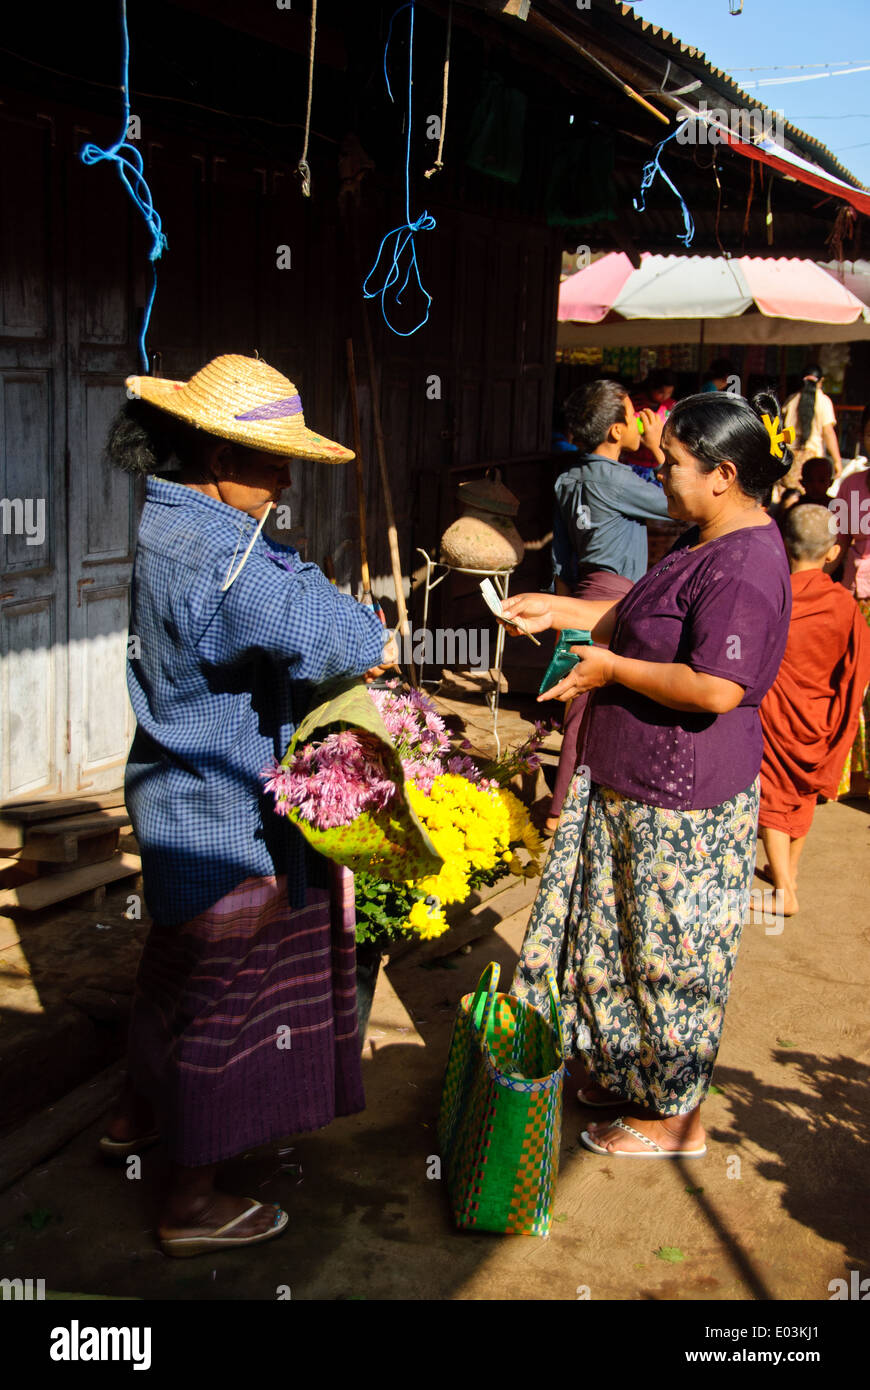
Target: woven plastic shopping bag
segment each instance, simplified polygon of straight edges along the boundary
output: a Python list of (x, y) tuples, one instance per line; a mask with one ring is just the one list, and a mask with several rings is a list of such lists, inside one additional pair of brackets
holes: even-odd
[(483, 971), (475, 993), (462, 997), (451, 1041), (440, 1108), (438, 1135), (442, 1164), (457, 1227), (508, 1233), (546, 1236), (550, 1230), (560, 1150), (564, 1066), (560, 1002), (553, 972), (546, 972), (551, 1004), (551, 1022), (523, 1000), (496, 991), (500, 967), (493, 961)]

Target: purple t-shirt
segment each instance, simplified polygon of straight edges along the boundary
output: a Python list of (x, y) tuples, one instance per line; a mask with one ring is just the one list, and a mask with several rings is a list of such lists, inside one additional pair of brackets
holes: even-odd
[(746, 687), (744, 696), (737, 708), (722, 714), (675, 711), (615, 683), (594, 691), (581, 761), (589, 767), (592, 781), (612, 788), (631, 799), (669, 809), (686, 810), (715, 807), (750, 787), (761, 768), (762, 738), (758, 707), (775, 679), (785, 649), (791, 612), (791, 589), (788, 564), (779, 529), (774, 523), (735, 530), (691, 551), (699, 536), (694, 526), (634, 586), (619, 605), (610, 649), (625, 657), (654, 662), (687, 664), (697, 671), (731, 680)]

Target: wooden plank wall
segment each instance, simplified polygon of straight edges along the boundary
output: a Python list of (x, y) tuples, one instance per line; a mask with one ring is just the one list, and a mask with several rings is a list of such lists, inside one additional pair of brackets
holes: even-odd
[[(53, 769), (74, 758), (63, 785), (111, 774), (127, 735), (122, 676), (98, 707), (119, 711), (104, 748), (95, 734), (105, 718), (85, 720), (72, 755), (61, 746), (73, 696), (79, 709), (103, 678), (99, 668), (50, 655), (94, 638), (114, 667), (126, 621), (125, 589), (135, 521), (128, 484), (102, 467), (99, 455), (107, 421), (123, 403), (122, 376), (140, 370), (134, 345), (148, 286), (145, 231), (112, 169), (84, 167), (76, 155), (85, 138), (109, 145), (116, 134), (114, 121), (85, 109), (10, 92), (3, 111), (10, 150), (21, 157), (5, 164), (4, 208), (18, 207), (18, 222), (4, 215), (2, 291), (10, 319), (2, 341), (12, 390), (22, 367), (42, 380), (49, 395), (8, 440), (6, 494), (17, 495), (19, 475), (39, 476), (53, 460), (43, 491), (53, 498), (50, 623), (23, 638), (44, 718), (32, 728), (45, 765), (36, 781), (54, 784)], [(321, 194), (306, 203), (290, 167), (242, 145), (231, 148), (218, 132), (193, 133), (148, 122), (141, 143), (146, 171), (170, 244), (158, 267), (158, 292), (149, 338), (163, 377), (184, 378), (220, 352), (257, 353), (292, 377), (300, 389), (309, 423), (347, 442), (351, 437), (344, 339), (354, 333), (360, 386), (372, 573), (383, 598), (393, 591), (373, 437), (358, 288), (334, 193), (326, 180)], [(529, 216), (474, 212), (441, 200), (434, 184), (426, 196), (438, 229), (418, 237), (421, 274), (433, 300), (429, 323), (411, 338), (396, 338), (382, 325), (376, 304), (368, 308), (382, 380), (383, 422), (405, 575), (412, 573), (418, 545), (434, 553), (441, 533), (455, 516), (454, 483), (494, 462), (506, 466), (509, 486), (522, 477), (523, 529), (547, 527), (550, 489), (537, 493), (550, 432), (560, 238)], [(293, 512), (292, 540), (318, 564), (331, 555), (339, 584), (355, 589), (359, 577), (353, 469), (299, 463), (288, 499)], [(398, 222), (396, 187), (373, 180), (366, 191), (360, 235), (360, 257), (367, 268), (383, 233)], [(82, 564), (99, 564), (95, 588), (79, 589)], [(32, 305), (18, 303), (24, 286), (39, 294)], [(290, 248), (290, 269), (277, 267), (281, 246)], [(9, 783), (31, 785), (26, 768)], [(23, 273), (35, 261), (40, 274)], [(35, 547), (23, 556), (32, 567)]]
[[(392, 591), (382, 499), (374, 452), (368, 380), (357, 285), (349, 270), (349, 249), (332, 196), (304, 201), (290, 168), (225, 147), (219, 139), (185, 138), (176, 131), (151, 130), (142, 147), (148, 175), (171, 245), (158, 266), (158, 294), (148, 340), (164, 376), (184, 378), (210, 357), (227, 350), (260, 355), (292, 377), (301, 391), (307, 419), (317, 428), (347, 441), (352, 435), (345, 366), (345, 338), (354, 334), (362, 414), (372, 571), (387, 597)], [(428, 323), (411, 338), (396, 337), (383, 325), (376, 301), (368, 307), (382, 383), (383, 425), (405, 569), (410, 570), (417, 545), (432, 549), (455, 513), (451, 473), (549, 452), (560, 237), (530, 219), (486, 216), (439, 204), (434, 188), (428, 202), (438, 222), (436, 231), (418, 236), (421, 273), (433, 300)], [(293, 512), (293, 538), (319, 564), (330, 554), (341, 585), (357, 583), (356, 509), (353, 470), (299, 464), (289, 499)], [(129, 217), (120, 188), (74, 164), (75, 199), (87, 209), (87, 226), (113, 229)], [(383, 233), (396, 221), (395, 189), (372, 186), (359, 240), (365, 270)], [(144, 235), (134, 219), (130, 312), (134, 318), (145, 297)], [(290, 269), (278, 268), (279, 246), (290, 249)], [(440, 397), (426, 387), (433, 375), (440, 379)], [(101, 237), (108, 256), (113, 237)]]

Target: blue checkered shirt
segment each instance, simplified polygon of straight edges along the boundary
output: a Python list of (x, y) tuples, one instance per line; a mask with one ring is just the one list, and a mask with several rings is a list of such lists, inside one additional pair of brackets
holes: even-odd
[(220, 588), (244, 552), (257, 525), (247, 514), (180, 484), (153, 478), (148, 481), (132, 579), (131, 637), (127, 684), (138, 726), (128, 760), (125, 784), (127, 805), (142, 853), (146, 903), (154, 919), (171, 926), (201, 913), (249, 876), (287, 874), (290, 904), (303, 906), (306, 888), (306, 846), (298, 830), (274, 812), (260, 775), (273, 756), (281, 759), (317, 683), (341, 676), (360, 674), (378, 663), (383, 651), (384, 627), (371, 611), (338, 591), (314, 564), (302, 563), (296, 551), (259, 536), (238, 578), (225, 593)]

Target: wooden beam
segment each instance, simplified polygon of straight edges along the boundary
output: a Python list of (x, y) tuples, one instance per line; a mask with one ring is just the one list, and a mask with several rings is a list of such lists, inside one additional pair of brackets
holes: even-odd
[(114, 829), (130, 824), (130, 817), (125, 807), (122, 805), (80, 816), (64, 816), (56, 819), (41, 821), (25, 828), (26, 843), (36, 836), (69, 834), (84, 837)]
[(24, 843), (24, 831), (21, 824), (0, 817), (0, 852), (6, 853), (20, 851)]
[(76, 816), (107, 809), (113, 809), (124, 805), (124, 792), (122, 787), (115, 791), (77, 798), (65, 796), (50, 796), (10, 801), (0, 804), (0, 820), (27, 824), (65, 816)]
[(42, 877), (17, 887), (0, 891), (0, 909), (8, 907), (19, 907), (31, 911), (36, 911), (106, 883), (137, 874), (142, 870), (140, 856), (118, 853), (113, 858), (100, 863)]
[(11, 1132), (4, 1139), (0, 1156), (0, 1190), (12, 1184), (65, 1145), (106, 1111), (121, 1089), (127, 1064), (123, 1060), (114, 1064)]
[(111, 826), (80, 836), (74, 833), (28, 835), (18, 862), (34, 861), (81, 866), (92, 864), (110, 859), (118, 848), (119, 828)]

